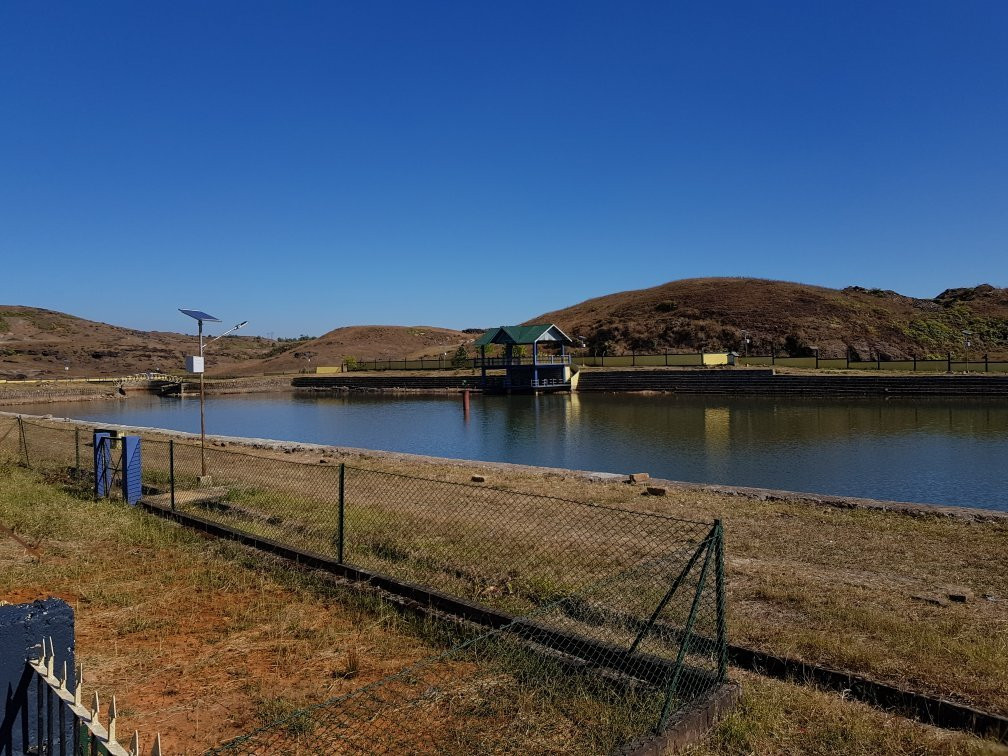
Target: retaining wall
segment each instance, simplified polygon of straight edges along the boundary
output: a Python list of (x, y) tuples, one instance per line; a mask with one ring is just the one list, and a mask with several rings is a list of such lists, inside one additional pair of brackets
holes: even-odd
[(974, 375), (880, 375), (876, 376), (775, 374), (773, 370), (592, 370), (581, 372), (578, 391), (658, 391), (679, 393), (823, 396), (991, 396), (1008, 397), (1008, 376)]

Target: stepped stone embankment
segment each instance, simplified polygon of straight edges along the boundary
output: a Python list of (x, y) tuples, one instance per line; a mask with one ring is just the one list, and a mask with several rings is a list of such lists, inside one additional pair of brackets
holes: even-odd
[(294, 378), (291, 385), (296, 389), (360, 392), (383, 391), (438, 392), (459, 390), (466, 388), (474, 389), (478, 387), (480, 376), (464, 375), (359, 375), (351, 373), (331, 376), (307, 376)]
[(783, 395), (826, 397), (913, 396), (947, 396), (1008, 397), (1008, 376), (970, 375), (929, 375), (909, 376), (887, 375), (779, 374), (771, 370), (586, 370), (581, 373), (578, 390), (603, 392), (652, 391), (677, 393)]

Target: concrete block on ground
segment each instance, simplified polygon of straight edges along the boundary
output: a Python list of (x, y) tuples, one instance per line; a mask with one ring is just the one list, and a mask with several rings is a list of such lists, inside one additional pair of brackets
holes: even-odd
[(975, 595), (972, 590), (964, 586), (949, 586), (946, 590), (946, 594), (949, 599), (954, 602), (963, 603), (971, 602), (975, 599)]
[(921, 593), (911, 595), (912, 600), (918, 601), (938, 606), (948, 607), (952, 602), (947, 598), (943, 596), (931, 594), (925, 594)]

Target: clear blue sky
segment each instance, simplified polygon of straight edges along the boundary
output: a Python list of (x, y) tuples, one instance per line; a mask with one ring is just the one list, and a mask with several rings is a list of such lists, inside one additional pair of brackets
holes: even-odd
[(10, 2), (0, 8), (0, 303), (35, 305), (136, 328), (190, 329), (178, 306), (203, 308), (228, 321), (250, 320), (250, 333), (292, 335), (360, 323), (427, 324), (462, 328), (515, 322), (598, 295), (699, 275), (752, 275), (841, 287), (854, 283), (931, 297), (947, 286), (1008, 283), (1008, 2), (873, 2), (479, 2)]

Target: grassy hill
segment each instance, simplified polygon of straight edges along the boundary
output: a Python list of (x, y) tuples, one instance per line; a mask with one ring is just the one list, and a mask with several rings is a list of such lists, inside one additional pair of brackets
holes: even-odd
[(236, 366), (241, 372), (294, 371), (319, 365), (339, 366), (345, 358), (352, 357), (358, 360), (417, 358), (423, 356), (436, 356), (446, 352), (450, 357), (459, 346), (474, 339), (476, 335), (453, 330), (428, 326), (387, 326), (373, 325), (340, 327), (312, 340), (301, 342), (255, 364)]
[(808, 355), (817, 346), (822, 357), (843, 357), (847, 349), (861, 358), (943, 357), (947, 351), (962, 354), (964, 329), (972, 331), (972, 354), (1008, 355), (1008, 290), (987, 285), (947, 290), (932, 299), (911, 298), (892, 291), (853, 286), (840, 290), (796, 283), (745, 278), (701, 278), (675, 281), (651, 288), (611, 294), (539, 316), (527, 322), (554, 322), (570, 335), (582, 338), (593, 352), (682, 350), (743, 351), (743, 332), (750, 335), (749, 353), (767, 354), (772, 349), (795, 356)]
[[(140, 331), (88, 320), (63, 313), (33, 307), (0, 305), (0, 379), (117, 376), (152, 370), (176, 374), (184, 372), (184, 356), (198, 351), (195, 334)], [(453, 330), (426, 326), (351, 326), (332, 330), (318, 338), (286, 341), (277, 341), (256, 336), (228, 336), (215, 343), (208, 354), (207, 375), (249, 375), (267, 372), (292, 372), (319, 365), (339, 365), (346, 356), (364, 359), (434, 356), (447, 352), (452, 355), (459, 345), (471, 341), (475, 335)]]
[[(185, 355), (199, 352), (195, 334), (141, 331), (88, 320), (63, 313), (33, 307), (0, 305), (0, 378), (32, 378), (116, 376), (151, 370), (158, 370), (175, 374), (183, 372)], [(215, 344), (209, 372), (219, 372), (250, 361), (259, 361), (275, 344), (267, 339), (235, 335), (226, 337)]]

